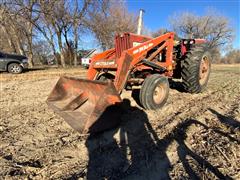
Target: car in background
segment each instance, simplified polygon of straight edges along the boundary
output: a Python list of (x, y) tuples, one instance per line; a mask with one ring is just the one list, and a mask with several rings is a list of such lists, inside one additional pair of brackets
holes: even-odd
[(24, 69), (27, 69), (28, 67), (28, 60), (26, 56), (14, 54), (11, 54), (0, 52), (0, 71), (6, 71), (10, 73), (17, 74), (22, 73)]

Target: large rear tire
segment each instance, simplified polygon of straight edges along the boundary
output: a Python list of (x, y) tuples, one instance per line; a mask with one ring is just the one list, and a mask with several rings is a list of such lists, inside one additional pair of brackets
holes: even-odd
[(208, 82), (210, 73), (211, 63), (212, 58), (209, 52), (202, 46), (196, 46), (198, 47), (194, 47), (191, 51), (187, 53), (186, 57), (183, 61), (182, 65), (182, 69), (181, 73), (183, 86), (186, 91), (192, 93), (199, 93), (203, 91), (206, 87)]
[(141, 104), (145, 109), (149, 109), (153, 110), (161, 108), (166, 102), (169, 94), (169, 83), (167, 78), (163, 76), (156, 74), (150, 76), (145, 79), (140, 91), (139, 99)]

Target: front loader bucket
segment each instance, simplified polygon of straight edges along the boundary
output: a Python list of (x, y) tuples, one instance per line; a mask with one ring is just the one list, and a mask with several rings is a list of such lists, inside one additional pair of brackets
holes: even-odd
[(112, 82), (104, 82), (73, 78), (74, 77), (61, 77), (52, 91), (47, 100), (48, 105), (67, 122), (70, 126), (76, 130), (81, 133), (93, 133), (102, 131), (113, 127), (117, 125), (120, 121), (121, 109), (119, 106), (121, 99)]

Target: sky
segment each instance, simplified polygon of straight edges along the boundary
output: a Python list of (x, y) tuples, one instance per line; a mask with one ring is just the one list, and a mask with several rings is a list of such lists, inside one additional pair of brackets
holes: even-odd
[(236, 36), (233, 44), (234, 48), (240, 49), (240, 0), (125, 0), (129, 11), (138, 14), (140, 8), (146, 10), (143, 17), (144, 25), (148, 30), (154, 31), (160, 28), (165, 28), (169, 29), (170, 27), (168, 21), (169, 21), (169, 17), (175, 13), (185, 11), (192, 12), (198, 15), (204, 15), (207, 9), (213, 9), (225, 16), (229, 18), (231, 24), (234, 28)]

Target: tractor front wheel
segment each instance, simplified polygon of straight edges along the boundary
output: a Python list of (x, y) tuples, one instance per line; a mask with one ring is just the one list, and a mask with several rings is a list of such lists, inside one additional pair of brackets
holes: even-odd
[(140, 102), (145, 109), (149, 109), (154, 110), (160, 108), (166, 103), (169, 93), (169, 83), (167, 78), (163, 76), (156, 74), (150, 76), (145, 79), (140, 91), (140, 95), (139, 96)]

